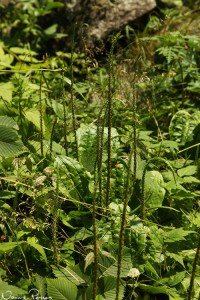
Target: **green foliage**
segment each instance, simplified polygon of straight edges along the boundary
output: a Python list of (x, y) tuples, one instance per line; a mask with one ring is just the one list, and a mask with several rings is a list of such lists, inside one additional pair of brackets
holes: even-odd
[(17, 134), (17, 130), (19, 130), (17, 123), (12, 119), (6, 116), (0, 116), (0, 156), (7, 157), (15, 156), (21, 152), (22, 152), (23, 148), (23, 144), (20, 139), (19, 135)]
[[(152, 15), (143, 33), (137, 34), (130, 26), (126, 28), (126, 37), (122, 34), (112, 39), (108, 62), (92, 57), (93, 53), (76, 53), (75, 50), (60, 48), (59, 39), (65, 37), (64, 30), (56, 16), (63, 7), (63, 3), (49, 0), (11, 2), (7, 5), (0, 4), (2, 18), (0, 26), (1, 37), (0, 46), (0, 174), (1, 183), (0, 196), (0, 277), (0, 296), (5, 297), (32, 298), (39, 296), (44, 298), (77, 300), (86, 299), (130, 300), (191, 299), (199, 299), (199, 193), (199, 148), (200, 142), (199, 81), (199, 37), (179, 30), (178, 26), (171, 30), (177, 16), (186, 18), (182, 1), (171, 1), (172, 9), (163, 9), (159, 12), (168, 16), (162, 22), (158, 15)], [(128, 41), (127, 49), (120, 49), (120, 38)]]

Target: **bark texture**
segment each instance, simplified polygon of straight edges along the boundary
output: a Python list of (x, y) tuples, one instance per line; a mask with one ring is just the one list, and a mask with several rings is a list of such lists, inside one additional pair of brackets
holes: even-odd
[(92, 45), (94, 42), (103, 40), (109, 34), (113, 31), (118, 29), (122, 26), (127, 24), (130, 22), (135, 20), (155, 8), (156, 4), (155, 0), (73, 0), (65, 2), (68, 9), (70, 9), (72, 13), (74, 22), (77, 23), (79, 28), (84, 24), (88, 24), (87, 29), (87, 45)]

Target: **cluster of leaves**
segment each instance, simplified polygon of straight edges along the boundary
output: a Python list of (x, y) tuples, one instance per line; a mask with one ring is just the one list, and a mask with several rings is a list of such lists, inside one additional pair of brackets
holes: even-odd
[[(0, 42), (0, 176), (1, 180), (0, 201), (1, 235), (0, 248), (0, 294), (2, 298), (32, 299), (38, 297), (55, 300), (66, 299), (72, 300), (83, 299), (146, 299), (150, 300), (161, 299), (200, 299), (200, 277), (198, 264), (200, 215), (199, 206), (199, 144), (200, 113), (196, 105), (199, 95), (199, 37), (178, 32), (139, 38), (134, 36), (134, 52), (139, 54), (133, 59), (127, 49), (128, 61), (114, 56), (112, 46), (108, 58), (108, 64), (101, 68), (96, 64), (92, 69), (85, 54), (56, 52), (55, 56), (41, 60), (39, 51), (50, 31), (51, 38), (57, 39), (56, 24), (50, 25), (43, 34), (38, 18), (54, 12), (62, 3), (42, 0), (45, 10), (41, 9), (38, 1), (29, 1), (18, 1), (19, 10), (14, 10), (11, 2), (9, 7), (2, 6), (6, 13), (0, 28), (4, 37)], [(8, 35), (6, 22), (14, 19), (12, 34)], [(157, 19), (151, 18), (144, 32), (148, 33)], [(129, 28), (127, 34), (129, 40), (134, 29)]]

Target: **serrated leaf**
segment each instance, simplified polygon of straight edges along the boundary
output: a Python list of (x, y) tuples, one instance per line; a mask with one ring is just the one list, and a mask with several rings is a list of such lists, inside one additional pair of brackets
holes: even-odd
[[(34, 275), (33, 281), (34, 285), (36, 288), (38, 292), (37, 291), (37, 295), (39, 291), (40, 298), (41, 297), (45, 297), (46, 293), (46, 278), (39, 275), (39, 274), (35, 274), (37, 275)], [(29, 290), (29, 294), (31, 294), (31, 290)]]
[(59, 278), (55, 279), (47, 279), (47, 289), (48, 295), (50, 298), (51, 296), (53, 300), (76, 300), (77, 294), (77, 288), (75, 284), (71, 283), (68, 279), (64, 278)]
[(175, 253), (171, 253), (167, 251), (166, 254), (168, 256), (178, 262), (184, 267), (185, 267), (183, 260), (183, 258), (181, 254), (182, 253), (177, 254)]
[[(0, 291), (1, 299), (26, 299), (22, 296), (24, 296), (28, 294), (28, 292), (18, 287), (11, 285), (10, 285), (6, 282), (0, 281)], [(21, 298), (16, 298), (18, 296)]]
[[(103, 295), (104, 299), (108, 300), (112, 300), (115, 299), (116, 293), (116, 286), (117, 282), (116, 278), (115, 278), (111, 276), (107, 276), (105, 277), (100, 279), (99, 282), (98, 286), (100, 291), (100, 295)], [(125, 288), (123, 285), (120, 285), (119, 288), (119, 300), (121, 300), (124, 298), (124, 294)]]
[(3, 125), (11, 128), (17, 130), (19, 129), (18, 124), (11, 118), (7, 116), (0, 116), (0, 125)]
[(186, 111), (184, 110), (180, 110), (182, 111), (178, 111), (173, 117), (170, 123), (169, 129), (170, 139), (175, 141), (182, 145), (184, 145), (188, 139), (188, 135), (191, 133), (190, 126), (190, 119), (191, 115)]
[(171, 286), (175, 286), (181, 282), (182, 282), (185, 277), (186, 271), (181, 271), (183, 272), (178, 272), (174, 275), (171, 275), (168, 281), (168, 285)]
[[(91, 173), (94, 173), (94, 169), (96, 164), (97, 156), (97, 127), (93, 125), (85, 125), (80, 127), (77, 131), (77, 139), (79, 150), (79, 159), (82, 164), (87, 171)], [(114, 128), (112, 128), (111, 131), (112, 157), (116, 157), (120, 145), (119, 143), (119, 139), (117, 130)], [(103, 155), (103, 161), (106, 161), (107, 159), (106, 145), (108, 137), (108, 128), (104, 127), (103, 139), (104, 145), (103, 150), (104, 148)]]
[(0, 156), (7, 157), (9, 157), (14, 156), (21, 152), (24, 146), (23, 145), (23, 144), (19, 138), (19, 137), (16, 130), (14, 129), (18, 129), (18, 127), (16, 123), (12, 118), (5, 116), (1, 116), (0, 119)]
[[(53, 271), (54, 275), (58, 278), (66, 278), (73, 283), (78, 286), (79, 285), (83, 285), (87, 284), (86, 281), (79, 275), (82, 275), (81, 270), (80, 272), (79, 266), (74, 267), (70, 268), (71, 267), (65, 267), (65, 268), (60, 266), (58, 267), (52, 266)], [(80, 274), (77, 274), (78, 273)]]
[(191, 231), (187, 231), (182, 228), (177, 228), (175, 229), (170, 230), (172, 231), (167, 232), (163, 232), (163, 236), (164, 242), (168, 243), (172, 243), (178, 241), (185, 240), (185, 236), (189, 235), (187, 234), (195, 233)]

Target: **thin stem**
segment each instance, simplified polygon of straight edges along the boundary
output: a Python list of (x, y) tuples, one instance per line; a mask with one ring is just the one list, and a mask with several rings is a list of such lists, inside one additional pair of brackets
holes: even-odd
[(44, 156), (44, 152), (43, 137), (43, 118), (42, 103), (42, 72), (41, 70), (40, 81), (39, 97), (39, 104), (40, 120), (40, 141), (41, 155)]
[(126, 223), (127, 209), (128, 204), (129, 200), (130, 190), (131, 169), (131, 164), (134, 148), (132, 147), (129, 157), (128, 163), (128, 167), (126, 183), (124, 199), (124, 205), (123, 209), (121, 225), (120, 229), (119, 240), (118, 261), (117, 277), (116, 290), (116, 296), (115, 300), (118, 300), (119, 298), (119, 294), (120, 280), (121, 274), (122, 262), (124, 243), (124, 236)]
[(108, 68), (108, 97), (107, 101), (108, 113), (108, 120), (107, 122), (108, 126), (108, 130), (107, 149), (107, 156), (108, 154), (107, 161), (107, 178), (106, 197), (106, 208), (108, 208), (110, 200), (111, 180), (111, 166), (112, 148), (111, 141), (112, 121), (112, 103), (113, 93), (115, 86), (115, 81), (114, 83), (115, 78), (113, 68), (113, 56), (114, 48), (121, 34), (117, 34), (113, 39), (109, 55)]
[(104, 144), (104, 133), (105, 121), (106, 111), (103, 118), (101, 117), (103, 110), (104, 107), (102, 107), (102, 109), (100, 111), (97, 122), (97, 160), (98, 174), (99, 192), (99, 205), (102, 209), (103, 207), (103, 190), (102, 169), (102, 163)]
[(65, 153), (67, 157), (68, 155), (68, 149), (67, 132), (67, 120), (66, 103), (65, 99), (64, 86), (64, 70), (62, 73), (62, 89), (63, 97), (62, 95), (63, 100), (62, 98), (63, 114), (63, 122), (64, 138), (64, 143)]
[(74, 86), (74, 75), (73, 70), (74, 52), (74, 41), (75, 31), (75, 27), (74, 27), (72, 35), (72, 41), (71, 45), (72, 45), (71, 51), (70, 66), (70, 74), (71, 78), (70, 93), (71, 106), (72, 114), (72, 124), (74, 133), (75, 143), (76, 157), (78, 161), (78, 145), (76, 131), (76, 124), (75, 109), (74, 92), (73, 90)]
[(57, 170), (56, 187), (55, 198), (52, 199), (53, 203), (52, 220), (52, 241), (53, 247), (54, 259), (56, 266), (58, 263), (58, 257), (59, 253), (57, 237), (58, 218), (59, 198), (59, 172), (58, 167), (57, 165)]
[(191, 273), (190, 283), (188, 291), (188, 300), (192, 300), (192, 295), (194, 284), (196, 270), (198, 265), (200, 250), (200, 231), (199, 233), (199, 237), (198, 244), (195, 256), (193, 263), (192, 274)]
[(98, 253), (98, 249), (97, 232), (96, 215), (96, 191), (95, 194), (93, 198), (93, 211), (92, 215), (93, 231), (93, 235), (94, 253), (94, 257), (93, 274), (93, 300), (97, 299), (96, 298), (98, 286), (98, 260), (99, 262)]

